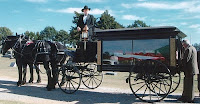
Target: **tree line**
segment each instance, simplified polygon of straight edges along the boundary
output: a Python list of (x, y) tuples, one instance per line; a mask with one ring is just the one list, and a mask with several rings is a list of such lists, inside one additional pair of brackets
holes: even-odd
[[(70, 27), (69, 34), (67, 31), (63, 30), (57, 30), (52, 26), (48, 26), (43, 29), (45, 30), (42, 30), (39, 32), (25, 31), (23, 34), (29, 37), (30, 39), (35, 40), (44, 40), (57, 41), (62, 43), (63, 44), (71, 44), (75, 45), (78, 40), (79, 40), (79, 36), (80, 34), (77, 30), (77, 25), (78, 19), (81, 14), (82, 13), (74, 12), (74, 14), (72, 22), (75, 25)], [(99, 18), (95, 18), (95, 28), (104, 29), (111, 29), (126, 28), (143, 27), (150, 27), (150, 25), (148, 25), (144, 22), (140, 20), (135, 20), (134, 23), (131, 24), (127, 26), (124, 26), (116, 21), (114, 17), (109, 14), (108, 10), (107, 9), (104, 13), (103, 12)], [(2, 40), (2, 36), (3, 37), (10, 35), (13, 35), (13, 33), (9, 28), (5, 27), (0, 27), (0, 40)]]

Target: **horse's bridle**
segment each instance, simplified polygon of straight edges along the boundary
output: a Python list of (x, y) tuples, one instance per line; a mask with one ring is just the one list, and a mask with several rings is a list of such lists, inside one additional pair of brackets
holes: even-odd
[[(22, 56), (24, 55), (22, 53), (17, 51), (17, 50), (15, 49), (20, 48), (22, 49), (22, 43), (21, 43), (23, 38), (24, 40), (25, 38), (25, 37), (24, 35), (21, 39), (21, 35), (17, 40), (13, 47), (11, 49), (18, 54)], [(19, 44), (19, 47), (18, 46)]]

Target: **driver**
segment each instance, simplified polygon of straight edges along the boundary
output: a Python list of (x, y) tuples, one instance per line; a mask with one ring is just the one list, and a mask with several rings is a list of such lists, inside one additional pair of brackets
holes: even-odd
[(91, 40), (91, 38), (93, 34), (94, 26), (94, 19), (93, 15), (91, 15), (89, 14), (90, 8), (87, 7), (89, 6), (84, 6), (84, 9), (83, 7), (82, 11), (84, 14), (79, 16), (79, 19), (77, 25), (77, 30), (80, 31), (84, 31), (84, 30), (88, 31), (88, 38), (90, 42)]

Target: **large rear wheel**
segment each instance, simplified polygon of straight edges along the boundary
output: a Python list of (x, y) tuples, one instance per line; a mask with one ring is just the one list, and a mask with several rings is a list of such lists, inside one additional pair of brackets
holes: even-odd
[(138, 98), (143, 101), (150, 102), (157, 102), (164, 99), (169, 93), (171, 89), (172, 84), (172, 80), (170, 72), (170, 70), (166, 67), (167, 66), (159, 61), (153, 60), (145, 60), (138, 62), (131, 70), (129, 76), (129, 85), (134, 95)]
[(172, 80), (172, 85), (170, 93), (173, 93), (175, 90), (176, 92), (176, 90), (178, 87), (179, 86), (181, 77), (180, 72), (179, 72), (177, 73), (176, 73), (172, 75), (171, 74)]

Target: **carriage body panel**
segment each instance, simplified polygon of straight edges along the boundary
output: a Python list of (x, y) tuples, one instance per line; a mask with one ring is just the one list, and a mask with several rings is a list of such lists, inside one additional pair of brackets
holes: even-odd
[(133, 67), (138, 61), (150, 59), (153, 60), (159, 60), (171, 69), (175, 69), (179, 63), (181, 55), (179, 54), (181, 50), (180, 40), (185, 37), (187, 36), (177, 28), (172, 26), (162, 26), (160, 27), (151, 27), (131, 28), (119, 29), (101, 30), (95, 31), (97, 40), (98, 38), (97, 58), (98, 70), (101, 71), (110, 71), (129, 72), (131, 67)]
[(96, 62), (97, 58), (96, 60), (97, 48), (97, 42), (86, 42), (82, 41), (84, 42), (78, 42), (77, 45), (78, 46), (75, 52), (73, 61), (77, 63), (80, 62), (86, 62), (84, 63), (92, 62)]

